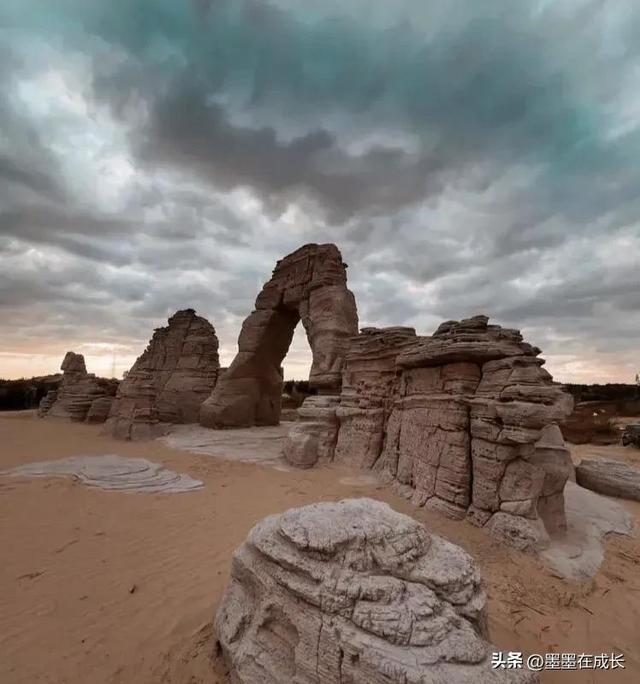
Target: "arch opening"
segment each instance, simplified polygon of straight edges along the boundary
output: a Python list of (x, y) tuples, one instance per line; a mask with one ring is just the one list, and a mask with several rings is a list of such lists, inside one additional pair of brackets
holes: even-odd
[(244, 321), (238, 342), (238, 353), (228, 370), (219, 380), (212, 394), (201, 408), (200, 423), (208, 427), (241, 427), (279, 424), (283, 380), (281, 366), (289, 349), (297, 323), (302, 321), (312, 353), (312, 364), (309, 379), (310, 385), (321, 392), (338, 394), (341, 388), (343, 359), (350, 338), (359, 331), (355, 298), (346, 286), (346, 269), (336, 245), (306, 245), (278, 262), (271, 278), (265, 285), (256, 300), (255, 309)]

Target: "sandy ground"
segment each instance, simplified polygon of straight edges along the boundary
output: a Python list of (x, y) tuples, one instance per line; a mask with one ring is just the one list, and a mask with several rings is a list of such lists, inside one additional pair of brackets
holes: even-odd
[[(464, 547), (480, 564), (488, 591), (491, 635), (498, 648), (526, 652), (625, 653), (627, 669), (613, 671), (543, 672), (543, 683), (640, 682), (640, 541), (618, 536), (607, 541), (605, 562), (594, 580), (567, 582), (552, 576), (538, 560), (500, 546), (481, 530), (414, 508), (369, 478), (343, 470), (281, 471), (261, 465), (223, 461), (210, 456), (176, 451), (159, 442), (138, 444), (120, 443), (99, 435), (99, 427), (38, 420), (32, 413), (0, 414), (0, 469), (40, 460), (108, 453), (147, 458), (206, 483), (204, 489), (180, 494), (136, 494), (95, 490), (68, 479), (0, 479), (0, 683), (7, 684), (41, 682), (79, 684), (123, 683), (130, 684), (227, 684), (224, 668), (214, 654), (213, 616), (227, 580), (231, 555), (253, 525), (265, 515), (315, 501), (366, 495), (381, 499)], [(592, 451), (611, 458), (611, 447), (590, 447)], [(640, 504), (627, 504), (640, 526)], [(624, 458), (636, 458), (627, 449)], [(578, 447), (581, 456), (589, 449)]]

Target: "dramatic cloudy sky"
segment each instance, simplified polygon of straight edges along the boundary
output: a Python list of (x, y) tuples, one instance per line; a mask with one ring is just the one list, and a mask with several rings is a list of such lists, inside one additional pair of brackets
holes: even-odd
[[(640, 4), (635, 0), (195, 0), (0, 0), (0, 377), (55, 371), (66, 349), (84, 352), (91, 370), (109, 375), (114, 361), (119, 375), (143, 349), (152, 330), (177, 308), (193, 307), (212, 321), (219, 333), (223, 363), (232, 360), (240, 324), (277, 259), (306, 242), (336, 242), (344, 254), (363, 325), (411, 325), (428, 334), (443, 320), (484, 312), (500, 323), (518, 327), (542, 349), (556, 378), (569, 381), (632, 381), (640, 364)], [(288, 377), (305, 377), (309, 354), (304, 336), (297, 334), (286, 363)]]

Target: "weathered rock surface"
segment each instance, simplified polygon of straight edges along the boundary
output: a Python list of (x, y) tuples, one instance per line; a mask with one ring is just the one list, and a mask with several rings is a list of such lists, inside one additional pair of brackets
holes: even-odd
[(0, 471), (0, 475), (20, 477), (72, 477), (88, 486), (108, 490), (155, 493), (176, 493), (190, 491), (202, 488), (203, 484), (187, 475), (177, 474), (156, 463), (140, 458), (127, 458), (111, 454), (95, 456), (81, 456), (26, 464), (9, 470)]
[(283, 379), (280, 368), (291, 342), (296, 325), (301, 320), (305, 328), (313, 356), (310, 385), (330, 393), (339, 394), (342, 375), (342, 362), (351, 336), (357, 333), (358, 323), (355, 299), (346, 286), (346, 267), (336, 246), (311, 244), (302, 247), (278, 262), (270, 279), (257, 297), (254, 310), (244, 322), (238, 341), (238, 354), (201, 409), (200, 422), (207, 427), (243, 427), (278, 424), (280, 414)]
[(216, 618), (217, 636), (235, 684), (340, 684), (410, 684), (516, 682), (538, 682), (536, 674), (522, 670), (493, 670), (490, 664), (493, 648), (488, 642), (486, 600), (475, 563), (462, 549), (430, 533), (413, 519), (397, 513), (385, 504), (366, 499), (312, 505), (267, 518), (254, 527), (247, 540), (234, 554), (230, 581)]
[(556, 422), (570, 413), (573, 399), (553, 383), (538, 357), (539, 350), (523, 341), (519, 331), (489, 325), (486, 317), (478, 316), (464, 321), (444, 323), (431, 338), (422, 338), (398, 356), (397, 362), (401, 377), (382, 455), (377, 467), (395, 480), (412, 487), (414, 503), (436, 508), (454, 517), (467, 517), (522, 549), (543, 547), (548, 543), (547, 532), (562, 532), (566, 527), (562, 491), (573, 466)]
[[(557, 423), (571, 412), (572, 400), (543, 368), (538, 349), (524, 342), (518, 331), (490, 325), (484, 315), (459, 322), (450, 321), (440, 326), (432, 337), (418, 337), (411, 328), (365, 329), (352, 340), (345, 355), (342, 390), (336, 412), (339, 423), (334, 453), (323, 457), (355, 468), (372, 469), (418, 506), (428, 506), (456, 518), (466, 517), (521, 549), (538, 549), (548, 544), (548, 535), (565, 531), (563, 486), (574, 469)], [(299, 449), (284, 453), (291, 464), (311, 465), (314, 461), (312, 439), (293, 434)], [(306, 429), (299, 425), (295, 432), (302, 433)]]
[(111, 400), (117, 389), (117, 381), (97, 377), (93, 374), (87, 373), (85, 362), (83, 355), (68, 351), (62, 363), (63, 375), (59, 390), (47, 393), (40, 404), (38, 414), (42, 417), (66, 418), (76, 422), (85, 421), (95, 400)]
[(623, 504), (582, 487), (568, 480), (564, 490), (565, 506), (568, 528), (567, 535), (552, 537), (551, 545), (540, 554), (545, 563), (551, 567), (555, 574), (568, 579), (581, 580), (595, 576), (599, 570), (604, 559), (604, 540), (609, 534), (632, 535), (634, 526), (632, 517)]
[(283, 451), (284, 458), (289, 463), (298, 467), (306, 468), (311, 467), (319, 462), (327, 462), (332, 460), (335, 448), (338, 431), (337, 409), (340, 401), (339, 395), (318, 395), (307, 397), (297, 412), (297, 422), (291, 427)]
[(340, 463), (361, 468), (372, 468), (381, 454), (387, 425), (395, 403), (400, 378), (395, 364), (399, 354), (417, 341), (414, 328), (393, 327), (384, 329), (364, 328), (359, 336), (353, 338), (345, 358), (341, 399), (337, 414), (340, 424), (334, 459)]
[(581, 486), (599, 493), (615, 497), (640, 501), (640, 470), (620, 461), (605, 459), (583, 459), (576, 468), (576, 482)]
[(87, 413), (86, 422), (92, 424), (102, 424), (107, 420), (113, 403), (116, 397), (112, 396), (105, 396), (103, 397), (99, 397), (93, 400)]
[(195, 310), (187, 309), (175, 313), (168, 321), (168, 326), (156, 329), (146, 350), (136, 361), (124, 380), (120, 384), (117, 394), (109, 413), (106, 429), (116, 438), (137, 440), (153, 438), (165, 432), (167, 423), (197, 423), (201, 404), (209, 396), (217, 381), (219, 368), (218, 341), (214, 328), (206, 319), (196, 315)]
[(218, 459), (250, 463), (271, 467), (278, 470), (291, 470), (282, 457), (283, 447), (290, 427), (285, 424), (264, 427), (240, 428), (232, 430), (213, 430), (197, 425), (171, 425), (168, 433), (159, 439), (170, 447), (170, 448), (213, 457)]
[(38, 417), (44, 417), (49, 411), (55, 402), (57, 398), (58, 394), (58, 390), (49, 390), (46, 394), (41, 400), (39, 404), (38, 411)]

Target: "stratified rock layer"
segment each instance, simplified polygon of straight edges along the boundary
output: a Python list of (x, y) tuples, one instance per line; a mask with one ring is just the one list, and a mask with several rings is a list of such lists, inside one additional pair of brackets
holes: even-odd
[(50, 410), (54, 404), (57, 398), (58, 394), (58, 390), (52, 389), (54, 390), (49, 390), (46, 394), (40, 401), (37, 413), (38, 417), (44, 417)]
[(87, 423), (94, 424), (102, 424), (107, 420), (113, 403), (116, 398), (113, 396), (107, 396), (103, 397), (99, 397), (93, 400), (88, 411), (85, 419)]
[(271, 278), (264, 286), (256, 301), (255, 309), (244, 322), (238, 341), (238, 354), (208, 400), (201, 406), (200, 423), (208, 427), (246, 427), (254, 425), (273, 425), (278, 423), (281, 409), (282, 383), (281, 364), (289, 348), (296, 325), (302, 320), (313, 355), (310, 384), (324, 392), (338, 394), (341, 385), (343, 359), (351, 336), (357, 333), (358, 323), (355, 299), (346, 286), (346, 267), (336, 246), (310, 244), (301, 248), (278, 262)]
[(235, 684), (340, 684), (434, 684), (444, 682), (479, 684), (503, 682), (537, 682), (536, 674), (521, 670), (493, 670), (490, 661), (494, 648), (488, 642), (486, 599), (474, 561), (462, 549), (432, 534), (409, 517), (394, 512), (388, 505), (368, 499), (311, 505), (266, 518), (256, 526), (234, 556), (230, 581), (216, 617), (217, 636)]
[[(94, 402), (110, 402), (117, 389), (117, 381), (97, 377), (93, 374), (87, 373), (85, 362), (83, 355), (72, 352), (67, 352), (61, 366), (63, 376), (59, 389), (48, 392), (40, 403), (38, 414), (41, 417), (65, 418), (77, 422), (85, 421), (90, 412)], [(102, 415), (101, 421), (97, 420), (97, 413), (93, 413), (91, 422), (103, 422), (107, 415)]]
[[(353, 340), (345, 356), (342, 391), (336, 411), (338, 428), (333, 460), (352, 467), (373, 469), (416, 505), (432, 507), (454, 518), (468, 517), (475, 524), (487, 526), (494, 534), (522, 549), (541, 547), (548, 543), (548, 534), (565, 531), (563, 487), (573, 468), (557, 422), (570, 413), (573, 399), (551, 380), (538, 356), (539, 350), (523, 341), (519, 331), (488, 324), (487, 316), (479, 316), (459, 322), (445, 322), (432, 337), (419, 337), (409, 328), (365, 329)], [(294, 447), (284, 448), (288, 461), (296, 464)], [(304, 458), (307, 464), (315, 460), (307, 443)]]
[(333, 459), (338, 432), (337, 410), (340, 400), (339, 395), (319, 395), (307, 397), (297, 412), (297, 422), (291, 427), (283, 449), (283, 455), (290, 464), (303, 468), (309, 468), (320, 462), (327, 462)]
[(353, 338), (345, 359), (341, 399), (337, 414), (340, 424), (335, 453), (335, 460), (346, 465), (362, 468), (372, 468), (379, 459), (384, 443), (386, 428), (397, 398), (399, 379), (396, 363), (398, 355), (417, 341), (414, 328), (393, 327), (384, 329), (364, 328), (359, 336)]
[(576, 482), (583, 487), (590, 489), (596, 492), (610, 496), (640, 501), (640, 470), (620, 461), (605, 459), (583, 459), (576, 468)]
[(166, 469), (162, 465), (139, 458), (128, 458), (111, 454), (94, 456), (80, 456), (25, 464), (12, 469), (0, 471), (0, 476), (29, 477), (60, 477), (67, 476), (88, 486), (108, 490), (151, 493), (176, 493), (196, 490), (203, 488), (203, 483), (183, 474), (178, 474)]
[(209, 396), (217, 381), (219, 368), (218, 341), (214, 328), (206, 319), (196, 315), (193, 309), (176, 312), (168, 321), (168, 326), (156, 329), (146, 350), (137, 360), (120, 385), (107, 422), (107, 429), (115, 438), (136, 440), (152, 438), (165, 432), (167, 423), (197, 423), (201, 403)]

